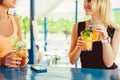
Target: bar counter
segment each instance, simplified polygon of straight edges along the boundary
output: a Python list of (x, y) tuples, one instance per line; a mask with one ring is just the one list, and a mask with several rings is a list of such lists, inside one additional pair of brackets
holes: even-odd
[(101, 69), (97, 69), (81, 68), (77, 68), (63, 67), (47, 66), (46, 69), (47, 67), (47, 72), (35, 72), (35, 71), (31, 69), (31, 65), (28, 65), (24, 68), (12, 68), (0, 67), (0, 80), (120, 80), (120, 72), (119, 68), (118, 70), (111, 70)]

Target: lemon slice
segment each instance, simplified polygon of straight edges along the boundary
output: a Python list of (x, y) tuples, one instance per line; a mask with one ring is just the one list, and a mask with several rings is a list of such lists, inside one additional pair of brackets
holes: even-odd
[(94, 42), (98, 40), (99, 36), (98, 32), (97, 32), (93, 30), (83, 30), (81, 33), (81, 34), (85, 40), (89, 40), (90, 42), (90, 38), (92, 42)]
[(93, 30), (92, 33), (92, 42), (94, 42), (98, 40), (99, 36), (98, 32), (97, 32)]

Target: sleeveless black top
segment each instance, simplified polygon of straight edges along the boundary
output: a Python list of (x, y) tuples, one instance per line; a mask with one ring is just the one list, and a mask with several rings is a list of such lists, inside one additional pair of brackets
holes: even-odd
[[(92, 51), (82, 51), (80, 56), (81, 64), (82, 68), (94, 68), (109, 69), (114, 69), (118, 67), (115, 63), (110, 67), (109, 68), (105, 66), (104, 61), (103, 63), (102, 52), (102, 45), (101, 41), (95, 41), (97, 42), (93, 42), (93, 46)], [(78, 36), (80, 36), (80, 32), (85, 29), (85, 22), (79, 22), (78, 25)], [(112, 40), (114, 33), (115, 29), (108, 27), (107, 31), (109, 36), (110, 36)]]

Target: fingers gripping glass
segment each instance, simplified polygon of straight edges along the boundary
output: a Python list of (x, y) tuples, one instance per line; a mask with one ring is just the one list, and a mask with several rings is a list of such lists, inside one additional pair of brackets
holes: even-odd
[(21, 57), (22, 59), (20, 66), (22, 67), (23, 66), (26, 64), (27, 52), (26, 45), (27, 45), (25, 41), (19, 40), (18, 40), (15, 38), (11, 38), (11, 40), (12, 46), (15, 51), (15, 54), (12, 56), (17, 57)]

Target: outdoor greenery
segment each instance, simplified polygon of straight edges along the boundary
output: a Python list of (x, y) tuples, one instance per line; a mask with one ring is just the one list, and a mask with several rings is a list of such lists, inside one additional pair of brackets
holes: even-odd
[[(67, 19), (62, 19), (56, 20), (52, 19), (48, 19), (48, 23), (47, 21), (48, 25), (47, 23), (48, 31), (50, 33), (58, 33), (62, 31), (67, 31), (67, 33), (70, 33), (74, 23), (75, 23), (74, 19), (69, 20)], [(44, 30), (44, 26), (43, 28), (44, 24), (43, 20), (38, 20), (37, 22), (39, 26), (39, 32), (43, 32)], [(120, 12), (118, 11), (116, 11), (114, 12), (115, 16), (116, 23), (120, 25)]]
[[(47, 19), (47, 25), (49, 34), (50, 33), (58, 33), (62, 31), (65, 32), (70, 33), (71, 31), (71, 29), (74, 23), (74, 20), (62, 19), (55, 20), (53, 19)], [(38, 20), (37, 22), (39, 26), (39, 32), (43, 32), (44, 31), (44, 27), (43, 24), (44, 26), (43, 20)]]
[[(64, 18), (56, 20), (54, 19), (48, 19), (47, 17), (47, 24), (48, 32), (51, 33), (56, 33), (63, 32), (69, 34), (71, 33), (71, 30), (75, 22), (75, 20), (74, 19), (68, 20), (70, 19), (62, 19)], [(28, 17), (24, 17), (18, 16), (21, 22), (22, 30), (22, 31), (24, 35), (24, 39), (26, 36), (26, 35), (30, 30), (30, 19)], [(44, 20), (40, 19), (41, 20), (37, 20), (38, 28), (40, 33), (43, 33), (44, 31)], [(120, 11), (115, 11), (114, 14), (115, 14), (115, 18), (116, 22), (120, 25)]]
[(29, 31), (30, 33), (30, 19), (27, 17), (18, 16), (19, 20), (20, 19), (22, 30), (22, 32), (24, 36), (25, 39), (26, 37), (26, 35)]
[(117, 11), (114, 12), (115, 16), (115, 19), (117, 24), (120, 25), (120, 10), (119, 12)]

